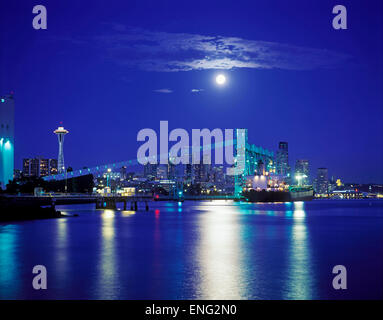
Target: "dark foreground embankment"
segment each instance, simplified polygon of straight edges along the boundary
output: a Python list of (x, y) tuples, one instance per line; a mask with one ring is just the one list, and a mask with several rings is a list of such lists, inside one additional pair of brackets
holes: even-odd
[(63, 216), (60, 211), (55, 210), (54, 206), (50, 206), (44, 207), (39, 203), (31, 200), (27, 201), (23, 200), (18, 200), (14, 198), (9, 198), (4, 196), (0, 198), (0, 221), (12, 221), (27, 220), (40, 219), (57, 218)]

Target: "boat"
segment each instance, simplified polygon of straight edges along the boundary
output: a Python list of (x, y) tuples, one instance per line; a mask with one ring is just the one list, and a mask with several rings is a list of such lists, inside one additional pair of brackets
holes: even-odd
[(309, 186), (292, 186), (289, 188), (290, 198), (291, 196), (291, 201), (310, 201), (313, 199), (314, 195), (314, 191), (312, 186), (308, 185)]
[(245, 200), (249, 202), (283, 202), (304, 201), (308, 201), (312, 200), (314, 195), (314, 191), (312, 186), (290, 186), (288, 190), (282, 190), (284, 191), (276, 190), (258, 190), (252, 189), (243, 191), (242, 195)]

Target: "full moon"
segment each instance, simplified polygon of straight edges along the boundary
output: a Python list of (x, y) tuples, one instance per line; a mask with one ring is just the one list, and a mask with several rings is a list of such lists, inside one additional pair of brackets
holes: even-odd
[(219, 85), (223, 85), (226, 81), (226, 77), (223, 74), (219, 74), (218, 76), (217, 74), (215, 81), (216, 79), (216, 83)]

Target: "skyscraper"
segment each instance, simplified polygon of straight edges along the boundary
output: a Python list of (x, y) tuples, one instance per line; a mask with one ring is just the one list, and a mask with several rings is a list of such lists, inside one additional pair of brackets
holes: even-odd
[(328, 192), (328, 169), (326, 168), (318, 168), (317, 171), (317, 177), (315, 181), (314, 188), (315, 192), (319, 194), (327, 194)]
[(57, 159), (46, 159), (39, 157), (37, 158), (31, 158), (23, 159), (23, 174), (25, 177), (29, 177), (34, 176), (39, 177), (57, 174), (58, 170), (58, 166)]
[(157, 179), (164, 180), (168, 179), (168, 166), (164, 164), (161, 164), (156, 167), (157, 168), (156, 177)]
[(54, 132), (58, 137), (59, 146), (58, 163), (58, 172), (61, 173), (65, 172), (64, 155), (63, 149), (64, 141), (64, 136), (70, 131), (65, 130), (64, 127), (58, 127)]
[(167, 178), (170, 180), (172, 180), (176, 178), (176, 165), (174, 163), (174, 159), (169, 157), (168, 166)]
[(225, 183), (225, 179), (224, 166), (222, 165), (218, 165), (220, 166), (216, 166), (212, 167), (210, 179), (209, 181), (220, 187), (224, 187)]
[(295, 175), (306, 176), (302, 178), (301, 177), (300, 183), (304, 185), (310, 184), (309, 183), (310, 179), (309, 178), (309, 162), (308, 160), (300, 159), (296, 161), (295, 168)]
[(121, 180), (126, 180), (127, 176), (127, 168), (126, 166), (122, 166), (120, 170)]
[(286, 180), (290, 180), (290, 169), (288, 157), (288, 143), (286, 142), (279, 142), (279, 147), (276, 154), (276, 173), (286, 178)]
[(6, 185), (10, 181), (8, 180), (13, 180), (14, 164), (14, 98), (12, 94), (0, 97), (0, 188), (5, 189)]
[(204, 154), (206, 155), (201, 155), (200, 163), (198, 164), (194, 164), (193, 167), (195, 181), (198, 183), (204, 182), (208, 182), (209, 181), (209, 177), (211, 173), (211, 163), (210, 163), (208, 155)]
[(144, 176), (149, 179), (154, 178), (157, 176), (157, 169), (158, 165), (156, 164), (150, 164), (149, 162), (145, 165), (144, 166)]

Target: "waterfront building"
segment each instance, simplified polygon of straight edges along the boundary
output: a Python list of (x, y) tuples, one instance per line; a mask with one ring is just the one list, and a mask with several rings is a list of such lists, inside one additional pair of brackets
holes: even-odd
[(335, 176), (332, 176), (328, 183), (328, 192), (330, 193), (334, 191), (335, 189), (336, 191), (337, 186), (336, 181), (334, 177)]
[(187, 152), (189, 160), (187, 164), (184, 165), (184, 178), (185, 182), (189, 183), (193, 183), (194, 181), (194, 167), (192, 163), (193, 163), (193, 157), (192, 148), (188, 147), (187, 148)]
[(33, 177), (31, 176), (40, 177), (57, 174), (58, 170), (58, 163), (57, 159), (46, 159), (41, 157), (38, 157), (34, 158), (27, 158), (23, 159), (23, 169), (22, 167), (23, 176), (28, 177)]
[(174, 159), (170, 158), (169, 159), (167, 167), (167, 178), (170, 180), (174, 180), (176, 177), (176, 165), (174, 163)]
[(0, 188), (4, 189), (10, 180), (13, 180), (14, 168), (14, 100), (13, 93), (9, 95), (3, 96), (0, 97)]
[(220, 187), (224, 187), (225, 183), (225, 173), (223, 164), (218, 166), (216, 166), (212, 167), (209, 181)]
[(281, 176), (284, 177), (285, 180), (289, 182), (291, 181), (291, 176), (290, 178), (291, 173), (291, 169), (289, 165), (288, 152), (288, 142), (279, 142), (279, 147), (276, 153), (276, 173)]
[(168, 176), (168, 166), (164, 164), (161, 164), (157, 166), (156, 178), (160, 180), (167, 180)]
[(157, 170), (158, 166), (157, 164), (153, 164), (147, 163), (148, 164), (144, 165), (144, 177), (148, 179), (156, 178), (157, 176)]
[(120, 170), (120, 174), (121, 180), (126, 180), (127, 178), (127, 168), (126, 166), (122, 166)]
[(328, 182), (328, 169), (326, 168), (318, 168), (317, 171), (317, 176), (315, 180), (314, 187), (315, 192), (319, 194), (327, 194), (328, 192), (329, 183)]
[(304, 185), (308, 185), (310, 180), (309, 177), (309, 162), (308, 160), (300, 159), (296, 161), (295, 168), (295, 176), (303, 176), (300, 183)]
[(22, 176), (22, 170), (18, 169), (14, 169), (14, 173), (13, 178), (16, 179), (20, 179)]
[(184, 177), (185, 181), (190, 182), (190, 183), (193, 182), (193, 168), (192, 164), (186, 164), (185, 167), (184, 173)]
[(207, 155), (203, 155), (200, 161), (200, 164), (194, 164), (194, 171), (195, 181), (198, 183), (205, 182), (209, 182), (211, 171), (211, 164), (209, 160), (209, 156)]

